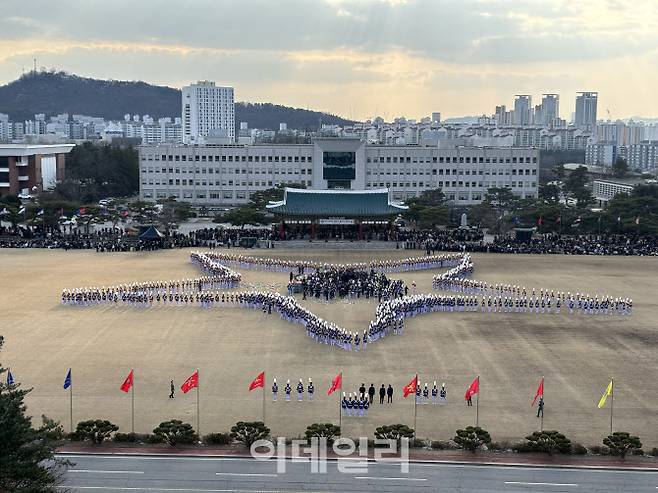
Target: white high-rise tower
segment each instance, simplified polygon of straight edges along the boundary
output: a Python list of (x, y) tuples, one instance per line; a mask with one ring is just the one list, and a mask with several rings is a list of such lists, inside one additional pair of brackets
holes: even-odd
[(200, 82), (182, 88), (182, 106), (183, 140), (187, 144), (203, 143), (205, 137), (211, 135), (215, 137), (227, 137), (231, 143), (235, 141), (235, 121), (234, 98), (234, 87), (217, 87), (213, 81), (198, 81)]

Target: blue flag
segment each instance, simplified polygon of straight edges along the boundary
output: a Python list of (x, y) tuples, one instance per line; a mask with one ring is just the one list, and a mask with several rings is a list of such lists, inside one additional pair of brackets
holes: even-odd
[(7, 379), (7, 386), (14, 385), (14, 379), (12, 374), (10, 370), (8, 370)]
[(72, 380), (71, 379), (71, 369), (69, 369), (65, 379), (63, 387), (65, 389), (69, 389), (67, 388), (71, 387)]

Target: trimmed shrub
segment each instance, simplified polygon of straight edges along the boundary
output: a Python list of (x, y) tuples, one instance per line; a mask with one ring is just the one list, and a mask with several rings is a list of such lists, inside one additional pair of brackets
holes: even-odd
[(507, 441), (502, 441), (498, 442), (492, 442), (487, 446), (489, 450), (494, 451), (504, 451), (511, 450), (515, 447), (514, 446), (511, 442)]
[(136, 434), (134, 433), (120, 433), (118, 432), (114, 435), (113, 440), (114, 442), (118, 442), (122, 443), (127, 442), (135, 442), (136, 440)]
[(177, 420), (166, 421), (161, 423), (153, 430), (153, 434), (160, 438), (164, 442), (172, 446), (179, 444), (187, 444), (192, 443), (198, 440), (198, 437), (191, 424), (182, 422), (181, 420)]
[(589, 447), (589, 452), (595, 455), (608, 455), (609, 453), (609, 449), (604, 446), (597, 445)]
[(417, 438), (415, 438), (410, 441), (410, 447), (415, 448), (425, 448), (427, 444), (428, 443), (424, 440)]
[(641, 450), (642, 446), (640, 439), (636, 436), (631, 435), (627, 432), (614, 432), (613, 434), (608, 436), (603, 439), (603, 444), (609, 449), (610, 454), (620, 456), (623, 460), (628, 452), (633, 453), (637, 450)]
[(654, 447), (653, 447), (650, 452), (650, 455), (657, 457), (658, 455), (658, 448)]
[(474, 452), (482, 446), (491, 442), (491, 438), (488, 432), (480, 427), (469, 426), (464, 429), (459, 429), (456, 431), (456, 435), (452, 440), (463, 449)]
[(309, 440), (314, 437), (321, 438), (326, 438), (328, 444), (332, 444), (334, 442), (334, 438), (341, 436), (341, 428), (331, 423), (313, 423), (306, 428), (305, 435), (308, 441)]
[(164, 441), (163, 437), (158, 435), (152, 434), (147, 434), (145, 439), (145, 443), (152, 444), (154, 444), (163, 443)]
[(203, 436), (203, 442), (208, 445), (228, 445), (232, 442), (229, 433), (211, 433)]
[(118, 432), (114, 435), (113, 440), (114, 442), (133, 443), (148, 443), (149, 439), (151, 436), (150, 434), (132, 433), (120, 433)]
[(230, 437), (235, 440), (244, 444), (248, 449), (256, 441), (264, 439), (268, 437), (270, 433), (270, 429), (261, 421), (249, 422), (244, 422), (240, 421), (231, 428)]
[(437, 450), (448, 450), (460, 448), (453, 442), (451, 441), (432, 441), (430, 445), (432, 449)]
[(111, 437), (114, 432), (118, 431), (119, 427), (115, 425), (107, 420), (102, 420), (99, 419), (95, 420), (90, 420), (79, 422), (76, 428), (75, 433), (80, 440), (89, 440), (95, 444), (100, 444)]
[(398, 446), (403, 438), (412, 439), (414, 436), (414, 430), (406, 425), (400, 424), (394, 424), (390, 425), (386, 425), (377, 427), (374, 433), (376, 439), (389, 439), (395, 440)]
[(545, 430), (547, 431), (540, 432), (536, 431), (526, 437), (529, 446), (532, 451), (552, 454), (556, 452), (566, 454), (571, 453), (571, 441), (562, 434), (555, 430)]
[(576, 443), (572, 445), (572, 449), (571, 453), (574, 455), (586, 455), (588, 452), (587, 448), (583, 446), (583, 445), (579, 443)]

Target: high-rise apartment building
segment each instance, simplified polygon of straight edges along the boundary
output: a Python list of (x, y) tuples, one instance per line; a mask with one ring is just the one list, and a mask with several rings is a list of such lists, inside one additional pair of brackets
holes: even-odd
[(211, 81), (198, 81), (200, 82), (182, 88), (182, 106), (183, 138), (185, 143), (203, 143), (208, 136), (225, 137), (231, 143), (235, 141), (235, 126), (234, 93), (233, 87), (218, 87)]
[(543, 94), (541, 105), (540, 115), (535, 114), (535, 124), (538, 124), (548, 126), (553, 125), (559, 118), (559, 94)]
[(575, 126), (578, 128), (584, 129), (594, 133), (596, 132), (597, 113), (597, 106), (598, 92), (578, 92), (576, 99)]
[(532, 102), (532, 96), (528, 95), (516, 95), (514, 105), (514, 125), (528, 125), (532, 124), (532, 115), (533, 111)]

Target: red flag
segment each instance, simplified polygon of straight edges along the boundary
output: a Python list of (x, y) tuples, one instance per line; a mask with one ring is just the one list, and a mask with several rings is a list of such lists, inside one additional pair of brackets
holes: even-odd
[(127, 210), (125, 210), (120, 213), (121, 216), (125, 217), (129, 215), (129, 211)]
[(467, 390), (464, 397), (467, 402), (471, 396), (479, 392), (479, 376), (477, 376), (470, 385)]
[(537, 225), (540, 226), (542, 225), (542, 218), (540, 215), (537, 220)]
[(332, 381), (330, 388), (327, 391), (327, 395), (331, 395), (334, 391), (339, 390), (342, 388), (342, 375), (340, 372)]
[(531, 406), (534, 406), (536, 402), (538, 397), (543, 397), (544, 377), (542, 377), (533, 400)]
[(133, 371), (132, 369), (124, 381), (120, 388), (120, 390), (126, 393), (130, 390), (133, 385)]
[(250, 383), (249, 387), (249, 391), (251, 391), (257, 388), (264, 388), (265, 373), (264, 371), (260, 373), (259, 373), (257, 377)]
[(408, 395), (416, 393), (416, 389), (418, 384), (418, 377), (416, 374), (412, 380), (411, 380), (407, 386), (403, 387), (403, 396), (404, 398), (408, 397)]
[(181, 392), (186, 393), (193, 388), (197, 388), (199, 379), (198, 371), (197, 369), (181, 386)]

